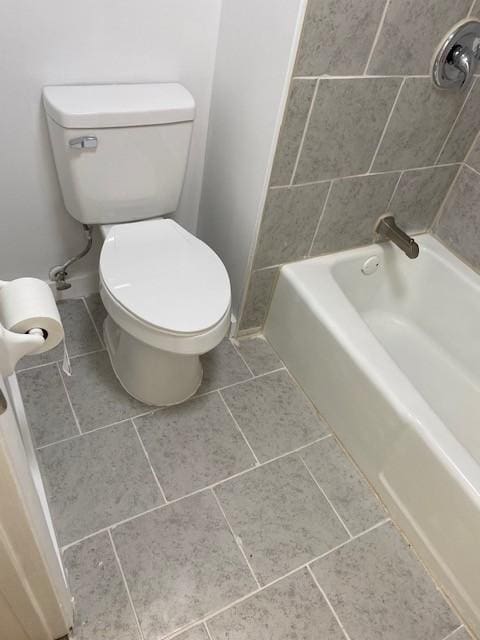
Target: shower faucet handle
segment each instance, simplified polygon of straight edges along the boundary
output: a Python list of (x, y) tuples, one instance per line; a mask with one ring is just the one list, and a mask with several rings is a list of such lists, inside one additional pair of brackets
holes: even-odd
[(98, 145), (98, 140), (96, 136), (83, 136), (69, 140), (69, 146), (76, 149), (83, 150), (88, 149), (88, 150), (92, 149), (96, 149)]
[(459, 90), (470, 85), (475, 73), (477, 64), (480, 59), (480, 20), (468, 19), (457, 24), (446, 36), (438, 48), (433, 62), (432, 73), (434, 83), (438, 88)]

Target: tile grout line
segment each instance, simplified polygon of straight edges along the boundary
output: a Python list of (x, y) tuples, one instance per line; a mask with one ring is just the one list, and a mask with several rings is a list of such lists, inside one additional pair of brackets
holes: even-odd
[(311, 478), (325, 499), (344, 528), (349, 537), (349, 539), (353, 539), (353, 536), (343, 519), (340, 515), (323, 488), (317, 480), (304, 459), (300, 453), (297, 454)]
[(472, 83), (471, 86), (467, 92), (465, 98), (449, 131), (443, 143), (437, 156), (436, 156), (434, 164), (436, 165), (439, 161), (442, 154), (446, 148), (449, 141), (453, 133), (455, 128), (461, 117), (463, 113), (466, 108), (467, 103), (478, 81), (476, 78)]
[(237, 346), (237, 345), (233, 339), (229, 339), (231, 343), (238, 355), (242, 360), (249, 371), (253, 379), (255, 375), (253, 371), (248, 364), (246, 360), (240, 351), (239, 346)]
[(261, 589), (261, 585), (253, 569), (244, 549), (240, 536), (237, 536), (232, 526), (216, 493), (213, 488), (210, 490), (218, 506), (229, 529), (234, 539), (236, 544), (240, 551), (258, 588)]
[(140, 623), (133, 601), (130, 591), (117, 550), (110, 529), (107, 529), (108, 534), (109, 538), (118, 567), (121, 574), (124, 585), (133, 614), (135, 618), (140, 640), (144, 640), (144, 635)]
[(169, 640), (175, 638), (178, 634), (189, 630), (198, 625), (205, 624), (210, 620), (247, 600), (252, 597), (257, 595), (272, 586), (304, 569), (308, 569), (310, 564), (327, 556), (331, 553), (379, 527), (384, 525), (390, 521), (390, 517), (380, 522), (366, 530), (354, 536), (352, 540), (348, 540), (315, 558), (310, 560), (265, 584), (265, 585), (246, 594), (219, 609), (209, 613), (198, 619), (175, 629), (164, 636), (161, 640)]
[(457, 632), (465, 628), (464, 624), (462, 623), (460, 626), (453, 630), (453, 631), (443, 638), (441, 639), (444, 640), (449, 640), (454, 637)]
[(378, 143), (371, 162), (368, 170), (366, 174), (371, 174), (376, 160), (390, 124), (404, 86), (406, 82), (407, 78), (405, 76), (400, 84), (400, 85), (396, 96), (392, 106), (383, 130)]
[(435, 216), (432, 221), (428, 232), (434, 232), (435, 228), (439, 224), (445, 208), (446, 204), (449, 199), (454, 187), (458, 181), (461, 171), (465, 167), (465, 163), (461, 163), (448, 189), (447, 190)]
[[(161, 411), (163, 407), (158, 407), (154, 408), (150, 408), (144, 412), (127, 417), (123, 419), (82, 432), (81, 430), (78, 435), (70, 436), (35, 448), (38, 450), (43, 449), (60, 443), (78, 438), (78, 437), (87, 435), (103, 429), (109, 428), (130, 420), (134, 420), (141, 417)], [(236, 386), (248, 382), (261, 378), (280, 371), (287, 370), (285, 366), (283, 366), (275, 370), (260, 374), (250, 378), (215, 389), (198, 394), (191, 397), (191, 400), (207, 396)], [(54, 364), (58, 366), (58, 362), (48, 363), (49, 366)], [(42, 366), (47, 366), (47, 365), (39, 365)]]
[(312, 570), (310, 566), (311, 565), (307, 565), (307, 569), (316, 586), (320, 592), (325, 602), (330, 610), (341, 630), (347, 640), (351, 640), (342, 622), (322, 587), (321, 587)]
[(406, 170), (401, 170), (401, 171), (396, 182), (394, 189), (391, 195), (388, 203), (386, 208), (386, 212), (389, 212), (391, 206), (393, 202), (395, 196), (397, 192), (401, 181), (403, 177), (406, 172)]
[(214, 640), (214, 639), (210, 630), (208, 626), (206, 621), (202, 623), (205, 628), (206, 632), (209, 639), (210, 640)]
[(259, 468), (294, 454), (319, 442), (334, 437), (330, 432), (296, 449), (261, 463), (258, 466), (250, 467), (228, 477), (169, 501), (168, 499), (165, 504), (155, 506), (142, 512), (116, 522), (112, 523), (107, 526), (97, 530), (65, 545), (61, 549), (63, 551), (70, 547), (107, 530), (109, 528), (114, 528), (139, 517), (141, 517), (158, 509), (162, 509), (169, 505), (173, 504), (207, 491), (227, 482), (233, 480)]
[(106, 346), (102, 337), (93, 318), (92, 314), (88, 306), (88, 304), (85, 297), (82, 297), (82, 300), (86, 309), (87, 313), (94, 328), (96, 334), (98, 338), (101, 345), (105, 348)]
[[(344, 75), (324, 74), (320, 75), (302, 76), (293, 76), (291, 80), (354, 80), (377, 79), (382, 80), (394, 78), (395, 79), (401, 79), (405, 77), (416, 79), (430, 79), (432, 74), (401, 74), (397, 73), (389, 75), (382, 74), (350, 75), (346, 74)], [(474, 74), (474, 77), (479, 77), (479, 74)]]
[(364, 70), (362, 77), (366, 77), (368, 69), (371, 63), (373, 56), (375, 50), (383, 28), (387, 12), (390, 4), (390, 0), (386, 0), (378, 26), (375, 35)]
[(303, 148), (311, 118), (319, 89), (320, 79), (319, 77), (316, 81), (315, 88), (312, 96), (312, 100), (308, 112), (298, 150), (291, 177), (290, 181), (289, 186), (292, 186), (294, 181)]
[(322, 222), (326, 211), (328, 202), (330, 198), (331, 192), (333, 188), (334, 181), (333, 178), (330, 182), (323, 206), (321, 211), (319, 217), (308, 251), (307, 255), (311, 256), (314, 245)]
[(151, 462), (149, 455), (139, 433), (138, 428), (133, 418), (131, 420), (134, 429), (139, 441), (141, 447), (144, 454), (153, 476), (159, 489), (165, 504), (169, 503), (168, 502), (166, 495)]
[[(58, 362), (55, 363), (55, 364), (62, 383), (65, 394), (76, 425), (79, 434), (68, 439), (72, 439), (83, 435), (80, 426), (78, 418), (75, 411), (67, 389), (66, 384), (64, 379)], [(47, 446), (49, 445), (44, 445)]]
[[(55, 360), (45, 363), (34, 365), (16, 370), (15, 373), (18, 373), (31, 370), (58, 364), (63, 362), (63, 356), (61, 359)], [(90, 355), (98, 353), (105, 352), (107, 348), (103, 347), (102, 348), (78, 354), (73, 355), (69, 355), (70, 361)]]
[(469, 12), (468, 11), (467, 17), (471, 17), (477, 0), (472, 0), (472, 4), (471, 4)]
[(77, 439), (82, 436), (87, 436), (101, 430), (116, 426), (132, 420), (138, 418), (148, 415), (154, 412), (151, 408), (149, 411), (130, 417), (125, 418), (121, 420), (88, 430), (80, 433), (76, 435), (61, 439), (35, 448), (38, 450), (44, 449), (71, 440)]
[(470, 145), (463, 161), (464, 164), (468, 164), (469, 157), (474, 148), (476, 144), (476, 143), (480, 141), (480, 132), (472, 138), (474, 139)]
[(227, 411), (234, 423), (234, 424), (241, 435), (246, 444), (254, 458), (256, 467), (260, 466), (260, 462), (253, 448), (250, 443), (233, 414), (228, 405), (225, 399), (220, 391), (217, 392)]

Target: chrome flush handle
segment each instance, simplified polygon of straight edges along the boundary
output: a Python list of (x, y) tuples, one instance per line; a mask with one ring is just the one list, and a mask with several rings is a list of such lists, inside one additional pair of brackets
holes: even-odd
[(69, 146), (76, 149), (83, 150), (93, 150), (97, 148), (98, 144), (98, 140), (96, 136), (83, 136), (69, 140)]

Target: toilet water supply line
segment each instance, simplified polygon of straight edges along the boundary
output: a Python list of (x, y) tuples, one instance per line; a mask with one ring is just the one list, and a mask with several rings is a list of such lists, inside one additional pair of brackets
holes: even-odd
[(66, 281), (68, 274), (67, 269), (74, 263), (85, 256), (90, 251), (93, 241), (92, 233), (93, 229), (93, 225), (82, 224), (87, 241), (85, 248), (78, 254), (66, 261), (63, 265), (59, 265), (52, 267), (49, 271), (49, 280), (56, 282), (56, 290), (65, 290), (70, 288), (72, 284)]

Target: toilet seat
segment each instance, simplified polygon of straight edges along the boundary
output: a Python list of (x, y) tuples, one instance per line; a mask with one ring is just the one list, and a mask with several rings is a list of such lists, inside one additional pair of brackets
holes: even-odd
[(102, 248), (100, 259), (101, 296), (108, 313), (117, 324), (140, 340), (155, 347), (178, 353), (203, 353), (216, 346), (227, 330), (230, 319), (231, 292), (229, 278), (224, 265), (212, 249), (171, 220), (159, 218), (145, 221), (111, 226)]

